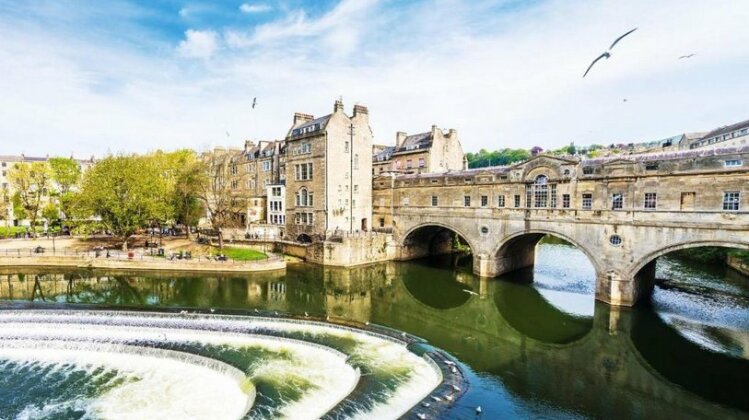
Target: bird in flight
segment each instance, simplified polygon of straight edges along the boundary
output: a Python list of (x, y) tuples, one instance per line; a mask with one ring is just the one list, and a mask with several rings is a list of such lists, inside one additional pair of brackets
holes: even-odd
[(687, 55), (683, 55), (679, 57), (677, 58), (679, 59), (688, 59), (696, 55), (695, 53), (691, 53)]
[(252, 109), (254, 109), (256, 106), (257, 102), (257, 98), (255, 96), (253, 99), (252, 105)]
[(634, 28), (615, 39), (607, 51), (606, 51), (600, 55), (595, 59), (593, 61), (589, 66), (583, 76), (583, 78), (585, 77), (596, 63), (603, 58), (609, 59), (611, 56), (611, 51), (618, 42), (636, 30), (638, 28)]
[(227, 137), (230, 137), (230, 135), (228, 131), (225, 132)]

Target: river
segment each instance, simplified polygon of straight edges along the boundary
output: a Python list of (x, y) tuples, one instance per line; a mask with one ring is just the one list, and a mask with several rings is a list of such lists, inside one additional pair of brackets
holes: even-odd
[[(377, 324), (415, 335), (458, 358), (467, 375), (470, 389), (443, 417), (474, 419), (478, 405), (484, 418), (749, 418), (749, 279), (725, 268), (702, 266), (663, 256), (657, 263), (658, 281), (650, 302), (632, 309), (610, 307), (594, 300), (595, 273), (585, 254), (566, 244), (542, 243), (537, 247), (536, 268), (489, 280), (472, 275), (469, 257), (449, 256), (410, 262), (386, 263), (347, 270), (300, 264), (290, 265), (285, 272), (225, 276), (178, 274), (25, 269), (0, 271), (0, 299), (6, 309), (72, 308), (191, 309), (235, 314), (254, 310), (303, 314)], [(274, 416), (274, 403), (268, 401), (264, 410), (256, 412), (256, 417)], [(126, 367), (114, 367), (95, 377), (100, 381)], [(19, 367), (7, 361), (0, 363), (0, 369), (13, 371)], [(0, 390), (0, 409), (11, 399)], [(13, 379), (6, 379), (2, 386), (14, 387)]]

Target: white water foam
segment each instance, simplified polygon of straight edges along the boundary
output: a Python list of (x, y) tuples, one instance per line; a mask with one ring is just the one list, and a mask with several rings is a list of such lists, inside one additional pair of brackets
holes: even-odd
[(136, 328), (125, 326), (87, 325), (52, 322), (39, 324), (29, 323), (0, 322), (0, 339), (57, 340), (68, 342), (83, 340), (97, 342), (127, 342), (138, 340), (151, 342), (194, 343), (239, 347), (259, 347), (278, 354), (287, 353), (291, 357), (268, 360), (252, 376), (281, 381), (291, 381), (295, 378), (302, 378), (315, 386), (306, 391), (300, 400), (290, 401), (281, 408), (280, 414), (287, 418), (319, 418), (348, 395), (358, 382), (359, 373), (345, 362), (346, 356), (321, 346), (283, 338), (254, 336), (249, 334), (221, 333), (212, 331), (156, 328), (150, 327)]
[(234, 368), (225, 365), (221, 370), (216, 370), (217, 362), (194, 356), (188, 358), (175, 352), (151, 349), (147, 352), (140, 348), (129, 349), (125, 346), (119, 346), (85, 343), (57, 343), (22, 340), (3, 340), (0, 344), (0, 359), (18, 362), (35, 362), (61, 366), (70, 364), (91, 374), (103, 367), (115, 370), (129, 379), (97, 397), (47, 405), (40, 408), (28, 407), (20, 414), (20, 418), (39, 418), (56, 411), (63, 405), (72, 405), (77, 409), (85, 412), (87, 417), (113, 419), (176, 418), (187, 419), (236, 419), (245, 415), (255, 396), (242, 391)]
[[(441, 373), (423, 359), (410, 352), (403, 343), (390, 337), (364, 332), (350, 328), (315, 322), (253, 317), (198, 315), (180, 316), (160, 313), (51, 311), (0, 311), (0, 322), (43, 323), (59, 323), (84, 324), (87, 331), (95, 331), (92, 324), (102, 325), (105, 330), (114, 331), (113, 327), (120, 325), (126, 329), (136, 327), (140, 337), (144, 339), (178, 339), (180, 334), (198, 334), (190, 339), (201, 341), (211, 332), (204, 329), (220, 331), (237, 331), (241, 337), (249, 331), (270, 331), (283, 334), (296, 333), (306, 336), (330, 336), (350, 339), (357, 344), (352, 355), (366, 362), (369, 368), (380, 373), (399, 372), (400, 384), (393, 390), (388, 392), (386, 401), (376, 403), (368, 409), (355, 413), (355, 417), (382, 418), (396, 418), (402, 415), (435, 389), (442, 381)], [(321, 416), (319, 409), (325, 406), (325, 412), (334, 406), (329, 399), (317, 398), (314, 393), (309, 393), (295, 403), (290, 403), (281, 413), (289, 418), (311, 418)], [(310, 366), (309, 370), (300, 368), (297, 364), (280, 364), (274, 367), (268, 366), (266, 372), (295, 372), (309, 378), (317, 378), (325, 368), (315, 356), (302, 366)], [(355, 387), (355, 383), (349, 387), (338, 383), (327, 383), (324, 388), (330, 390), (346, 390), (344, 395), (339, 394), (338, 402)], [(232, 344), (226, 332), (220, 332), (221, 339), (212, 343)], [(149, 329), (155, 329), (150, 336), (142, 336)], [(294, 355), (294, 360), (303, 357), (303, 353)]]

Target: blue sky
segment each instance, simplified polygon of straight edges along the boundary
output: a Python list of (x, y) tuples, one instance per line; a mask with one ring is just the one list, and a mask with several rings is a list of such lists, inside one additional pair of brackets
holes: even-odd
[[(342, 96), (347, 110), (357, 103), (368, 105), (376, 143), (393, 144), (396, 131), (421, 132), (434, 125), (457, 129), (465, 149), (540, 146), (553, 149), (573, 141), (579, 144), (645, 141), (668, 137), (681, 132), (705, 130), (749, 118), (749, 2), (730, 0), (525, 1), (377, 0), (160, 1), (0, 0), (0, 154), (98, 154), (192, 147), (239, 146), (246, 139), (275, 139), (284, 137), (294, 112), (329, 114), (335, 99)], [(616, 47), (610, 60), (599, 62), (586, 79), (580, 77), (591, 60), (606, 49), (615, 37), (634, 27), (640, 28)], [(256, 110), (249, 108), (253, 97), (259, 98)], [(678, 60), (679, 55), (697, 53), (688, 60)]]

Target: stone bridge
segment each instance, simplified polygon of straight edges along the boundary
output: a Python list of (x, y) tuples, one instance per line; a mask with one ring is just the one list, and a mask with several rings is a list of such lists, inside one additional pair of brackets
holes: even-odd
[(577, 161), (545, 156), (540, 156), (518, 165), (436, 174), (380, 176), (374, 179), (374, 224), (393, 233), (394, 260), (407, 260), (451, 251), (456, 235), (472, 250), (474, 272), (480, 276), (492, 277), (534, 265), (536, 243), (547, 234), (574, 244), (587, 255), (597, 274), (596, 298), (609, 304), (631, 306), (653, 289), (656, 258), (674, 251), (693, 247), (714, 246), (749, 249), (749, 146), (741, 149), (647, 155)]

